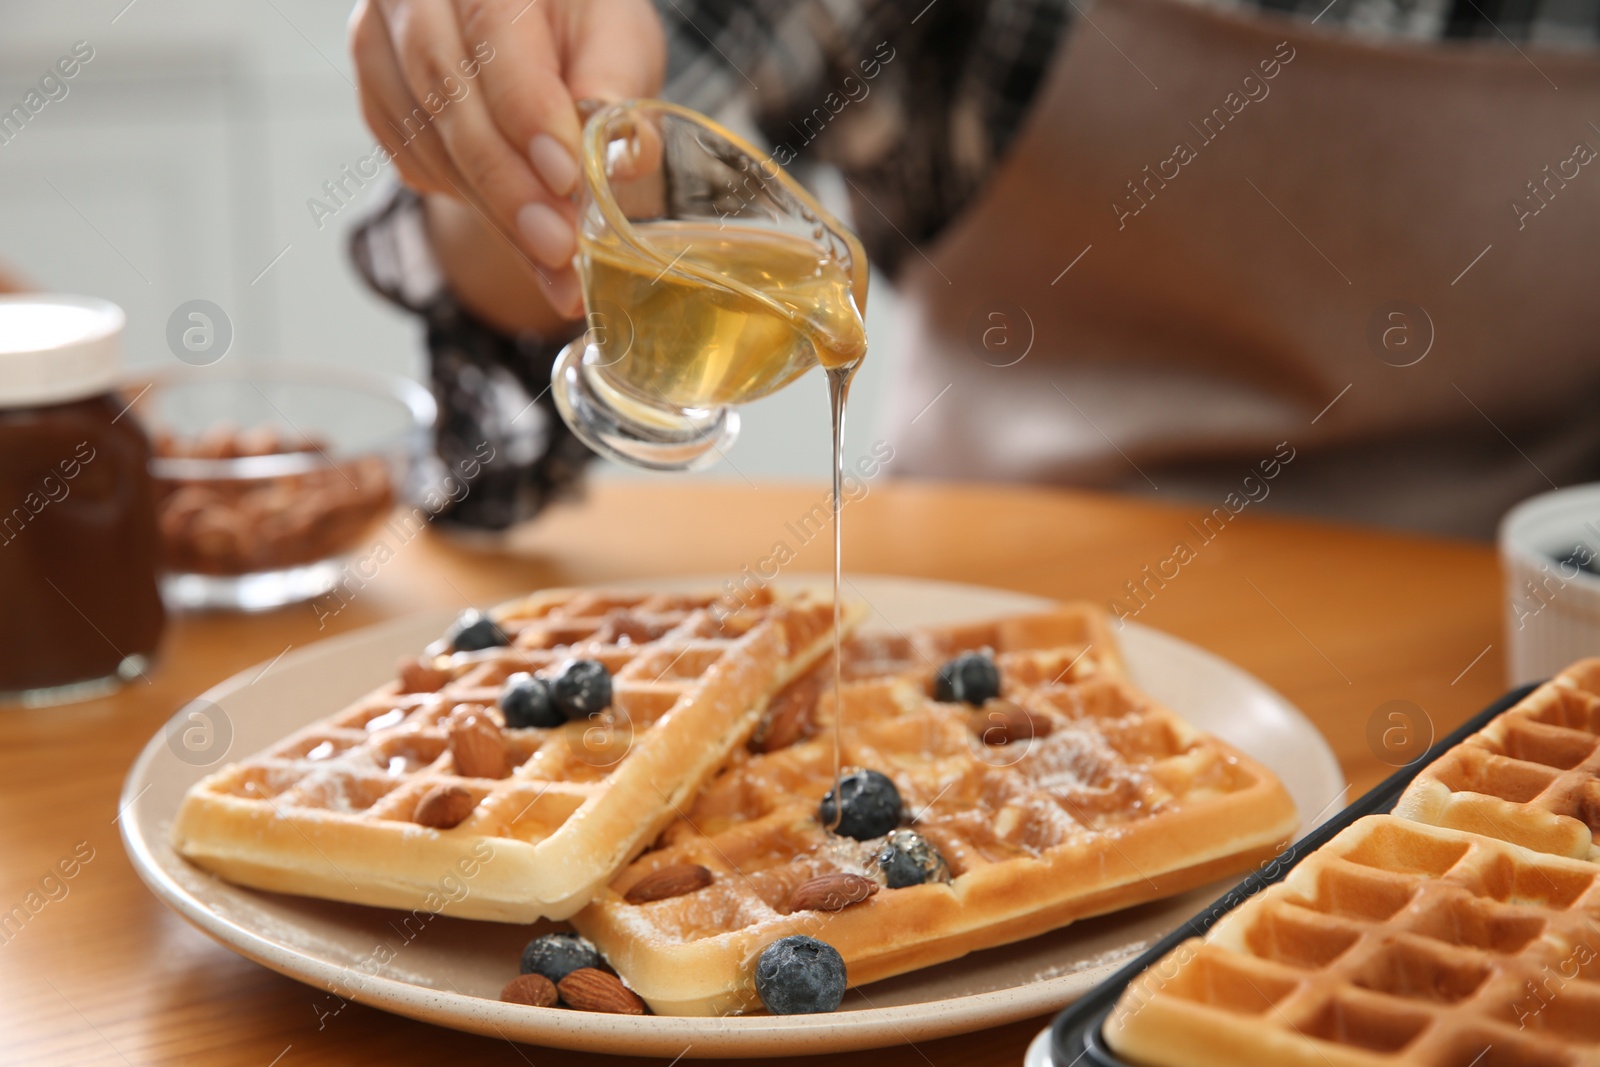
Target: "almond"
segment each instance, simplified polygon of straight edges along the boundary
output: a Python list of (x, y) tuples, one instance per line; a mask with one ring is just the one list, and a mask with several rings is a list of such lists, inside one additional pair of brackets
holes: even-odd
[(506, 741), (500, 728), (489, 715), (485, 706), (474, 704), (461, 704), (452, 711), (449, 722), (449, 741), (457, 773), (467, 777), (500, 779), (510, 773), (510, 758)]
[(429, 693), (439, 691), (452, 677), (450, 670), (433, 667), (416, 658), (402, 658), (398, 664), (399, 687), (401, 693)]
[(671, 627), (667, 624), (651, 621), (626, 611), (621, 611), (611, 615), (593, 634), (593, 639), (602, 643), (615, 644), (625, 641), (634, 644), (641, 644), (658, 639)]
[(637, 1015), (645, 1015), (645, 1005), (639, 997), (624, 986), (617, 976), (595, 968), (580, 968), (570, 972), (556, 985), (561, 999), (570, 1007), (578, 1010)]
[(553, 1007), (557, 1003), (558, 995), (556, 987), (548, 978), (540, 974), (531, 973), (520, 975), (503, 986), (500, 999), (505, 1002), (542, 1007)]
[(680, 863), (661, 867), (647, 874), (628, 889), (624, 897), (630, 904), (640, 904), (678, 896), (709, 886), (713, 880), (712, 872), (700, 864)]
[(987, 745), (1002, 745), (1031, 738), (1048, 736), (1053, 730), (1053, 721), (1046, 716), (1032, 713), (1020, 705), (1000, 698), (992, 698), (970, 717), (970, 727)]
[(240, 430), (234, 440), (236, 451), (241, 456), (265, 456), (280, 452), (283, 447), (281, 436), (276, 426), (264, 424)]
[(791, 895), (788, 902), (790, 911), (838, 911), (867, 899), (879, 891), (878, 883), (869, 878), (852, 873), (836, 872), (814, 878), (798, 886)]
[(831, 679), (831, 672), (818, 669), (809, 672), (792, 682), (775, 696), (749, 744), (751, 750), (758, 753), (772, 752), (790, 746), (812, 733), (817, 703), (825, 682)]
[(457, 785), (435, 785), (425, 792), (419, 801), (413, 815), (413, 821), (421, 825), (439, 829), (447, 829), (457, 826), (469, 816), (478, 803), (469, 791)]

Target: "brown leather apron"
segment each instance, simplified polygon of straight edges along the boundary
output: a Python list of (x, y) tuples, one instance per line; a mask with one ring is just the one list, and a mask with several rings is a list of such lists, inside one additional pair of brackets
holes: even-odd
[(890, 414), (897, 473), (1086, 484), (1218, 502), (1286, 441), (1296, 457), (1272, 484), (1268, 505), (1481, 536), (1514, 499), (1600, 472), (1600, 158), (1600, 58), (1522, 46), (1380, 42), (1282, 17), (1224, 12), (1174, 0), (1101, 0), (1079, 16), (1024, 129), (980, 201), (902, 274), (905, 306)]

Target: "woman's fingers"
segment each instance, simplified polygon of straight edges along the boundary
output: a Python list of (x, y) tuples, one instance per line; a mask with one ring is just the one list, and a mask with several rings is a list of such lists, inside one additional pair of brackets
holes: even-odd
[[(565, 84), (572, 99), (586, 103), (658, 96), (663, 82), (666, 62), (665, 33), (651, 0), (589, 0), (569, 6), (561, 23)], [(637, 130), (629, 152), (613, 158), (615, 179), (626, 182), (657, 173), (663, 152), (659, 131), (647, 124)], [(581, 291), (575, 274), (570, 280), (570, 303), (563, 305), (553, 293), (551, 302), (572, 316), (582, 312)]]
[(662, 88), (666, 61), (666, 36), (654, 7), (648, 0), (589, 0), (568, 13), (565, 26), (565, 79), (572, 98), (613, 100), (657, 96)]
[[(572, 15), (567, 26), (568, 42), (567, 85), (575, 98), (585, 103), (654, 97), (660, 92), (664, 73), (666, 48), (664, 33), (653, 6), (636, 0), (591, 0)], [(608, 158), (609, 173), (618, 181), (631, 181), (653, 173), (660, 165), (661, 143), (659, 130), (642, 123), (628, 139), (626, 151)]]
[(405, 184), (418, 191), (450, 193), (450, 185), (460, 181), (437, 137), (423, 124), (419, 136), (407, 135), (415, 123), (414, 112), (419, 108), (401, 75), (383, 16), (368, 0), (359, 0), (350, 20), (350, 45), (358, 87), (358, 95), (365, 122), (389, 154)]
[[(562, 76), (562, 55), (550, 19), (561, 17), (520, 0), (458, 0), (463, 32), (469, 39), (479, 36), (494, 43), (498, 52), (517, 55), (518, 62), (487, 64), (480, 79), (485, 109), (499, 136), (529, 166), (549, 195), (517, 206), (512, 220), (526, 248), (545, 268), (546, 298), (563, 313), (574, 314), (579, 304), (576, 280), (569, 267), (576, 251), (576, 208), (571, 200), (581, 181), (579, 162), (579, 118)], [(542, 0), (546, 8), (552, 8), (552, 0)]]
[[(552, 305), (571, 316), (581, 310), (579, 287), (572, 265), (576, 249), (576, 206), (572, 200), (582, 181), (580, 97), (607, 99), (654, 95), (661, 88), (666, 43), (650, 0), (359, 0), (350, 27), (364, 117), (391, 153), (407, 185), (464, 200), (530, 263)], [(646, 132), (640, 163), (659, 158), (659, 143)]]
[(541, 0), (547, 10), (527, 5), (527, 0), (458, 0), (464, 34), (494, 41), (496, 48), (516, 54), (520, 61), (485, 67), (482, 80), (487, 108), (503, 138), (526, 158), (549, 190), (556, 196), (571, 196), (579, 182), (580, 122), (564, 77), (563, 53), (556, 26), (568, 17), (554, 10), (549, 0)]
[[(548, 63), (548, 56), (527, 53), (523, 39), (493, 41), (464, 36), (454, 8), (447, 0), (380, 0), (406, 84), (431, 117), (431, 124), (463, 183), (452, 190), (458, 197), (476, 202), (485, 210), (495, 227), (518, 243), (544, 274), (569, 264), (574, 244), (559, 208), (548, 208), (554, 197), (533, 171), (531, 161), (504, 138), (489, 111), (485, 82), (493, 68)], [(531, 213), (535, 225), (524, 228), (525, 208), (545, 204), (547, 211)]]
[(546, 299), (554, 309), (567, 319), (576, 319), (583, 314), (583, 306), (581, 288), (576, 272), (571, 267), (553, 276), (548, 284), (542, 287)]

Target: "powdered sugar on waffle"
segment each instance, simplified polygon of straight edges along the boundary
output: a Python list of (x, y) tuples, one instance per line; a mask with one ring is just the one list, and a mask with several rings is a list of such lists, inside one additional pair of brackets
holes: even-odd
[[(715, 1014), (758, 1007), (748, 970), (762, 946), (800, 932), (831, 943), (844, 957), (853, 983), (884, 977), (981, 947), (988, 928), (995, 943), (1070, 921), (1079, 900), (1087, 914), (1189, 888), (1223, 874), (1225, 869), (1188, 872), (1198, 859), (1247, 867), (1255, 850), (1276, 847), (1294, 829), (1293, 801), (1264, 768), (1234, 756), (1125, 683), (1115, 645), (1097, 610), (1085, 607), (982, 624), (852, 637), (845, 647), (840, 706), (831, 697), (831, 663), (818, 665), (828, 682), (808, 698), (802, 682), (773, 702), (788, 716), (799, 699), (812, 701), (806, 729), (786, 745), (738, 753), (685, 813), (574, 922), (658, 1013)], [(819, 875), (842, 872), (882, 880), (873, 859), (884, 839), (858, 842), (831, 835), (820, 823), (818, 803), (833, 783), (833, 732), (837, 718), (843, 766), (877, 770), (895, 781), (908, 827), (919, 832), (945, 861), (951, 881), (890, 888), (836, 911), (793, 908), (796, 888)], [(1025, 710), (1031, 733), (985, 731), (985, 709), (933, 700), (934, 670), (958, 652), (992, 649), (1010, 715)], [(632, 885), (659, 869), (684, 862), (711, 870), (712, 883), (675, 897), (631, 905), (625, 898)]]

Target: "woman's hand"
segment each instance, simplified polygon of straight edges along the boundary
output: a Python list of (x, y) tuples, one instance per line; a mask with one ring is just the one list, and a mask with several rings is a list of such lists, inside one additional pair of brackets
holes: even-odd
[(393, 158), (403, 181), (420, 192), (451, 197), (471, 205), (486, 230), (496, 231), (527, 261), (552, 308), (570, 318), (582, 311), (574, 269), (576, 207), (570, 196), (581, 182), (578, 100), (655, 96), (660, 90), (665, 64), (665, 39), (650, 0), (359, 0), (351, 19), (351, 45), (364, 118)]

